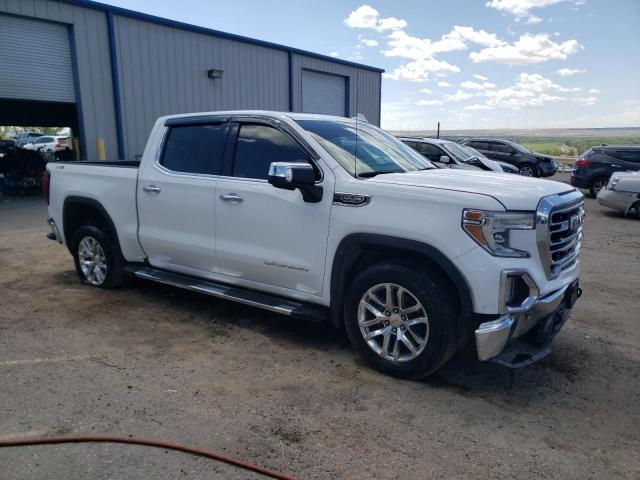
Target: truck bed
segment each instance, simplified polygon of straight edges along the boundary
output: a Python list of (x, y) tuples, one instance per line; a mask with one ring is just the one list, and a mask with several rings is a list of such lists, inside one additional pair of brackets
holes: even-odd
[[(139, 161), (70, 161), (68, 162), (48, 162), (47, 169), (50, 173), (50, 213), (58, 225), (64, 226), (63, 214), (65, 201), (80, 199), (85, 203), (92, 203), (103, 209), (111, 220), (116, 230), (123, 255), (130, 260), (142, 260), (144, 256), (137, 238), (137, 216), (136, 193)], [(62, 241), (66, 241), (64, 229), (60, 228), (62, 236)]]

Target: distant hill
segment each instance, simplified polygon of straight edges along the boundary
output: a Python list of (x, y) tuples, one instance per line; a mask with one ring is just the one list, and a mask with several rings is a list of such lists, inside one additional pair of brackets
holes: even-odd
[[(479, 129), (457, 130), (441, 130), (440, 135), (448, 137), (498, 137), (502, 138), (507, 137), (562, 137), (566, 138), (585, 137), (640, 137), (640, 127), (626, 127), (622, 128), (573, 128), (525, 129)], [(417, 131), (403, 130), (391, 130), (392, 134), (400, 135), (423, 136), (436, 136), (436, 130), (421, 130)]]

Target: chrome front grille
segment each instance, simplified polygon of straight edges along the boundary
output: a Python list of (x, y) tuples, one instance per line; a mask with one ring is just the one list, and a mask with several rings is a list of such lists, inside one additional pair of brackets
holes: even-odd
[(562, 195), (555, 195), (543, 198), (538, 208), (537, 215), (537, 223), (536, 227), (538, 248), (542, 263), (548, 278), (556, 277), (564, 270), (572, 266), (578, 258), (582, 236), (582, 223), (584, 216), (584, 196), (580, 193), (575, 191)]

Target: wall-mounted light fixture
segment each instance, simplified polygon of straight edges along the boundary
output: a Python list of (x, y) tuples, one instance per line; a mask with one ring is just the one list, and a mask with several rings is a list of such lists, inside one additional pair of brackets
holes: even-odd
[(209, 78), (214, 79), (221, 78), (223, 73), (223, 70), (219, 69), (209, 69), (207, 72), (208, 79)]

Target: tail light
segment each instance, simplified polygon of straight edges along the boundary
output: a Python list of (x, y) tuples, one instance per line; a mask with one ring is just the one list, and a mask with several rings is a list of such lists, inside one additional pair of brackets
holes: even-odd
[(580, 159), (575, 162), (575, 166), (578, 167), (587, 167), (591, 166), (592, 163), (590, 161), (582, 159)]
[(50, 192), (50, 172), (46, 169), (42, 174), (42, 183), (41, 181), (42, 187), (43, 197), (44, 197), (47, 203), (48, 206), (49, 204)]

